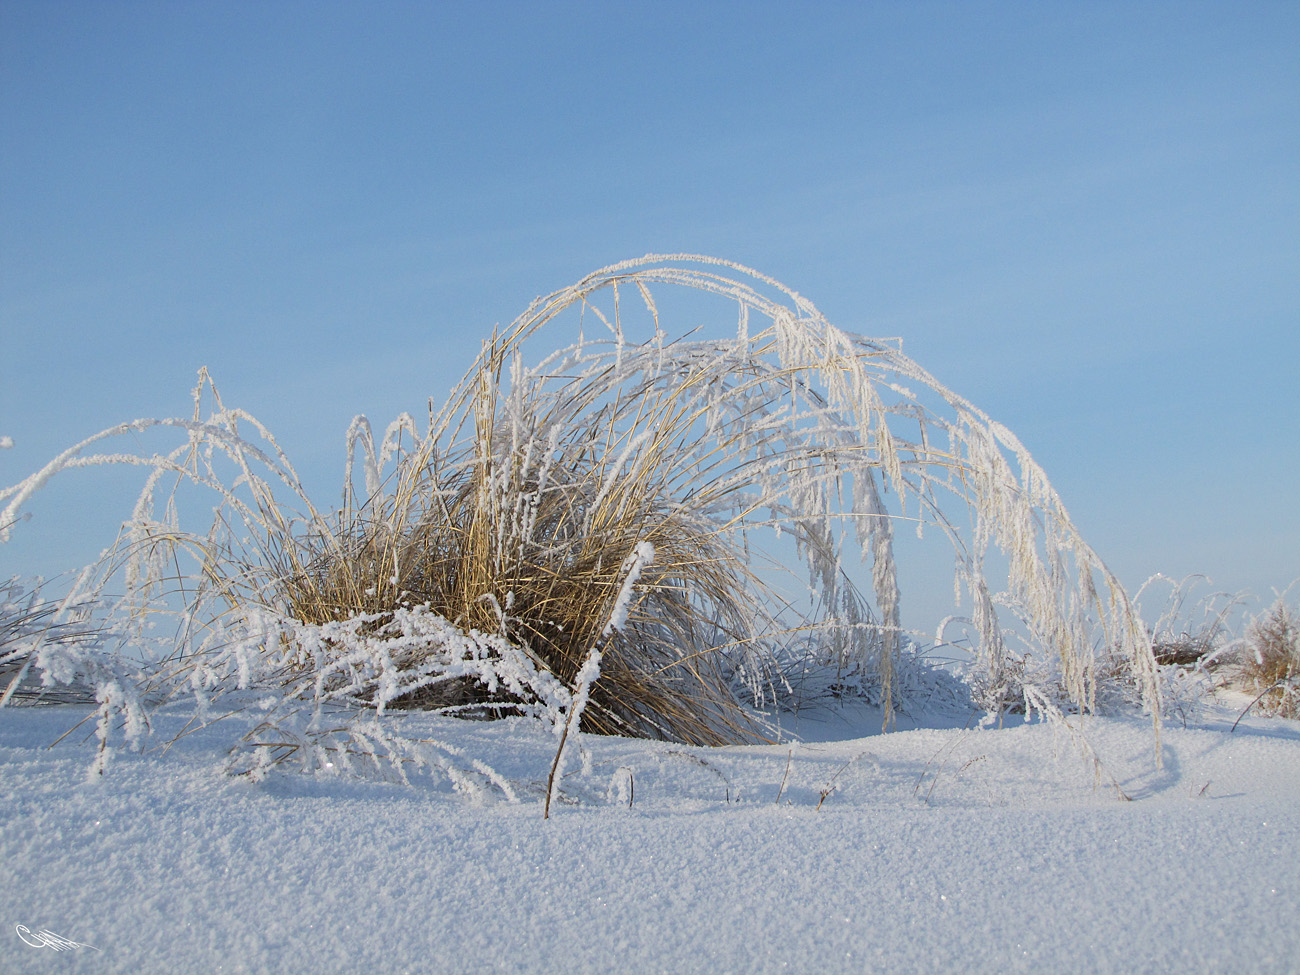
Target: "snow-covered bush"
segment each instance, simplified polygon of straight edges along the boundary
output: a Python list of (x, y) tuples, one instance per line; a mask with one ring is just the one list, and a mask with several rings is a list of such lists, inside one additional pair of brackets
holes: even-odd
[[(119, 579), (118, 619), (139, 619), (168, 607), (179, 615), (178, 638), (137, 669), (140, 693), (157, 702), (195, 693), (209, 706), (223, 693), (270, 689), (269, 713), (303, 713), (343, 705), (371, 716), (387, 707), (422, 706), (455, 714), (534, 713), (563, 729), (585, 661), (599, 660), (583, 717), (588, 729), (700, 743), (745, 740), (757, 733), (745, 708), (781, 687), (793, 656), (852, 676), (891, 715), (918, 681), (897, 679), (910, 642), (902, 630), (894, 532), (898, 520), (948, 540), (955, 556), (955, 585), (974, 642), (975, 684), (992, 708), (1027, 681), (1049, 683), (1073, 708), (1090, 710), (1115, 674), (1159, 720), (1159, 680), (1150, 637), (1125, 591), (1075, 529), (1044, 473), (1010, 432), (941, 384), (892, 344), (833, 327), (810, 302), (769, 278), (724, 260), (651, 256), (604, 269), (535, 302), (485, 350), (424, 430), (404, 414), (377, 440), (361, 416), (348, 431), (344, 504), (336, 512), (318, 509), (269, 431), (244, 411), (228, 408), (202, 371), (191, 418), (137, 421), (112, 428), (66, 451), (29, 479), (0, 493), (0, 525), (11, 525), (32, 494), (61, 469), (105, 463), (140, 464), (147, 481), (118, 542), (85, 589), (98, 594)], [(668, 332), (664, 290), (730, 304), (730, 323), (721, 338)], [(115, 435), (172, 430), (182, 441), (165, 454), (90, 453), (96, 444)], [(655, 552), (628, 587), (629, 558), (644, 544)], [(195, 525), (189, 510), (214, 511), (211, 521)]]

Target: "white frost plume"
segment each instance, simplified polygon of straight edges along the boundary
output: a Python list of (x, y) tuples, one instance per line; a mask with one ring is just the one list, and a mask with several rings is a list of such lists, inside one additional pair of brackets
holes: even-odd
[[(601, 637), (607, 637), (617, 630), (622, 631), (626, 624), (634, 588), (641, 576), (643, 569), (654, 561), (655, 551), (653, 544), (647, 541), (637, 542), (634, 552), (624, 564), (625, 578)], [(578, 681), (581, 685), (581, 674)]]

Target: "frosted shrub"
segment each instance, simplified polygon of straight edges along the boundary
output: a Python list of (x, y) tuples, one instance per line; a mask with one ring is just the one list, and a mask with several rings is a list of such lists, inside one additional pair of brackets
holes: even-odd
[[(54, 666), (54, 660), (74, 660), (104, 647), (110, 635), (102, 622), (94, 619), (94, 601), (85, 599), (58, 599), (45, 596), (43, 580), (23, 580), (15, 577), (0, 583), (0, 707), (12, 701), (23, 703), (58, 703), (87, 699), (89, 689), (59, 691), (41, 683), (37, 675), (42, 668), (36, 664), (43, 654), (47, 670)], [(75, 673), (78, 667), (65, 664), (64, 669)]]
[(117, 620), (95, 617), (101, 605), (95, 596), (78, 587), (61, 599), (46, 598), (41, 579), (26, 583), (14, 578), (0, 585), (0, 707), (13, 704), (97, 704), (94, 732), (99, 744), (93, 768), (101, 772), (110, 755), (109, 745), (113, 729), (119, 726), (126, 742), (139, 747), (149, 730), (148, 711), (140, 696), (139, 673), (123, 663), (115, 651), (118, 645)]
[[(1043, 472), (1010, 432), (943, 386), (893, 344), (840, 331), (797, 293), (744, 267), (704, 257), (648, 257), (603, 269), (532, 304), (481, 356), (424, 429), (402, 415), (377, 440), (364, 417), (348, 430), (344, 504), (336, 512), (317, 509), (269, 431), (243, 411), (226, 408), (206, 373), (201, 373), (192, 417), (125, 423), (71, 448), (24, 482), (0, 492), (0, 525), (11, 525), (30, 496), (61, 469), (105, 463), (137, 464), (146, 472), (145, 486), (116, 546), (84, 588), (99, 593), (113, 577), (125, 595), (113, 612), (127, 621), (166, 608), (178, 614), (180, 639), (137, 673), (141, 689), (157, 701), (194, 693), (205, 707), (225, 693), (270, 689), (267, 727), (294, 727), (276, 754), (310, 753), (322, 708), (345, 708), (370, 720), (387, 708), (422, 707), (458, 715), (533, 714), (563, 733), (578, 705), (587, 730), (707, 744), (754, 739), (747, 705), (771, 699), (793, 667), (847, 674), (891, 716), (906, 693), (927, 691), (901, 663), (911, 644), (902, 630), (894, 535), (897, 521), (947, 539), (955, 557), (954, 587), (974, 642), (974, 684), (989, 708), (1046, 682), (1072, 707), (1089, 711), (1113, 669), (1157, 717), (1160, 689), (1150, 638), (1122, 587), (1078, 534)], [(657, 297), (668, 290), (730, 305), (724, 337), (671, 336)], [(103, 439), (152, 431), (180, 435), (169, 453), (90, 454)], [(195, 526), (184, 510), (214, 510), (212, 522)], [(1108, 647), (1107, 671), (1097, 668), (1097, 646)], [(176, 565), (191, 566), (178, 587)]]
[(6, 702), (11, 699), (29, 672), (33, 657), (46, 636), (57, 606), (40, 599), (39, 582), (32, 586), (26, 586), (16, 577), (0, 584), (0, 683), (1, 699)]
[(1259, 695), (1252, 704), (1255, 708), (1283, 717), (1300, 718), (1300, 618), (1280, 597), (1269, 611), (1251, 624), (1241, 651), (1243, 675), (1248, 688)]

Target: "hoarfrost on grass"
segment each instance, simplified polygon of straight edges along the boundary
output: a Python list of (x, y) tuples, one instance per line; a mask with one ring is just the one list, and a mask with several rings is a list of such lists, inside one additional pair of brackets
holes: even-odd
[[(174, 612), (177, 636), (139, 664), (95, 649), (48, 660), (51, 681), (79, 674), (102, 688), (103, 721), (117, 715), (132, 740), (153, 706), (190, 696), (204, 721), (271, 694), (277, 701), (237, 750), (253, 750), (253, 768), (350, 764), (357, 755), (397, 776), (413, 758), (407, 745), (376, 732), (373, 720), (400, 702), (458, 714), (522, 713), (567, 728), (581, 687), (593, 729), (708, 744), (762, 736), (753, 708), (789, 684), (790, 662), (801, 657), (870, 685), (888, 724), (917, 687), (914, 643), (902, 630), (893, 520), (903, 516), (944, 536), (954, 549), (956, 594), (968, 605), (974, 662), (969, 683), (979, 706), (996, 713), (1015, 705), (1059, 715), (1096, 709), (1101, 686), (1118, 678), (1159, 726), (1162, 684), (1149, 635), (1127, 593), (1075, 529), (1046, 476), (1012, 433), (944, 386), (892, 344), (836, 329), (806, 298), (755, 271), (711, 257), (654, 255), (608, 267), (535, 302), (504, 332), (494, 337), (423, 433), (407, 414), (387, 426), (379, 443), (364, 416), (349, 426), (343, 506), (335, 511), (315, 506), (271, 433), (243, 410), (226, 407), (210, 377), (201, 370), (191, 418), (143, 419), (108, 429), (63, 452), (25, 481), (0, 491), (0, 536), (6, 537), (33, 495), (60, 471), (109, 463), (142, 466), (146, 483), (117, 543), (76, 586), (76, 598), (123, 593), (110, 609), (115, 626), (136, 625), (137, 646), (151, 642), (140, 621)], [(738, 325), (725, 338), (670, 337), (656, 290), (701, 294), (739, 308)], [(178, 432), (183, 442), (157, 452), (93, 454), (102, 440)], [(211, 523), (194, 525), (186, 491), (209, 492)], [(443, 750), (430, 759), (458, 776), (464, 769)], [(770, 580), (782, 574), (803, 596), (784, 595)], [(576, 324), (576, 344), (554, 340)]]

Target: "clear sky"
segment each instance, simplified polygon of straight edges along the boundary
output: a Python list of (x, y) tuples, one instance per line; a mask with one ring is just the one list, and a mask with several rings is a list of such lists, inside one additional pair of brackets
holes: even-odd
[[(338, 491), (344, 429), (357, 412), (382, 422), (443, 397), (496, 323), (509, 323), (530, 301), (601, 266), (649, 252), (702, 252), (753, 265), (813, 299), (836, 325), (870, 335), (901, 336), (910, 356), (1017, 433), (1045, 467), (1091, 544), (1131, 587), (1153, 573), (1207, 573), (1219, 587), (1267, 592), (1300, 575), (1300, 3), (941, 3), (593, 2), (589, 3), (97, 2), (6, 0), (0, 4), (0, 437), (0, 484), (13, 484), (70, 443), (122, 419), (185, 414), (196, 368), (208, 365), (226, 397), (268, 423), (327, 505)], [(0, 575), (61, 570), (94, 557), (131, 498), (118, 477), (77, 471), (33, 506), (34, 518), (0, 554)]]

